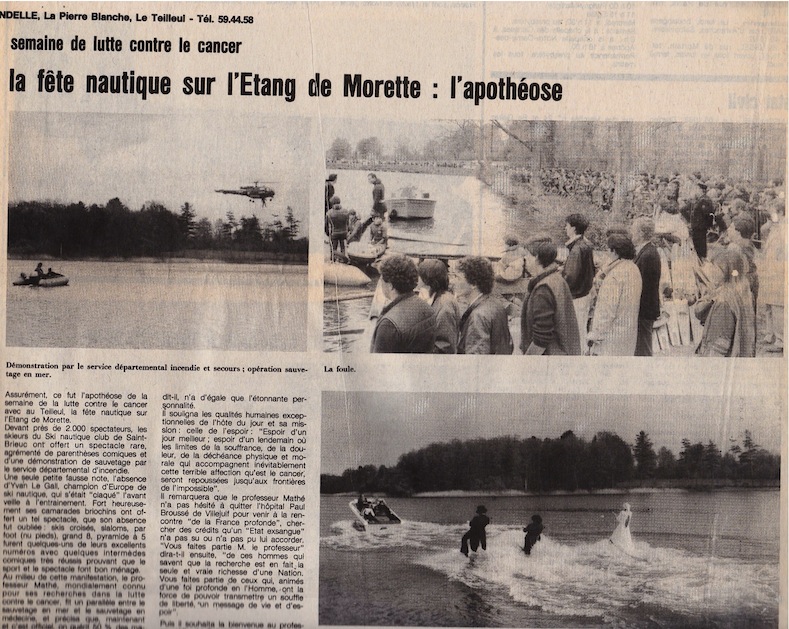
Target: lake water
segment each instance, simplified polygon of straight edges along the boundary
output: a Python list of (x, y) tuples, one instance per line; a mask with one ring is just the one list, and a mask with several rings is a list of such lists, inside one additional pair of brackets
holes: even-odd
[[(375, 534), (354, 530), (347, 497), (323, 496), (321, 502), (320, 589), (320, 623), (330, 625), (545, 627), (773, 627), (779, 624), (779, 491), (727, 491), (706, 493), (665, 492), (640, 494), (478, 498), (391, 499), (386, 502), (405, 522)], [(479, 503), (486, 504), (490, 518), (487, 551), (467, 559), (459, 551), (459, 540)], [(629, 556), (607, 541), (615, 527), (615, 514), (626, 499), (634, 512), (631, 528), (637, 556)], [(522, 554), (523, 529), (533, 513), (541, 513), (546, 529), (530, 556)]]
[(36, 264), (30, 261), (8, 260), (6, 342), (8, 346), (149, 349), (198, 349), (272, 351), (306, 351), (307, 307), (307, 267), (206, 262), (50, 262), (44, 264), (69, 277), (69, 286), (56, 288), (16, 287), (11, 284), (23, 272), (30, 273)]

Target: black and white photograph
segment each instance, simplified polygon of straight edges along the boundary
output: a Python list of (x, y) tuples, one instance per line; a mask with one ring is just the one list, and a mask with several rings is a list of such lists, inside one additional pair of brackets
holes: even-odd
[(226, 117), (207, 114), (153, 115), (37, 112), (12, 112), (9, 131), (7, 308), (6, 342), (8, 346), (125, 349), (190, 349), (304, 351), (307, 303), (309, 155), (303, 148), (310, 138), (311, 121), (243, 115)]
[(773, 398), (735, 393), (729, 399), (716, 395), (408, 393), (368, 392), (323, 392), (322, 411), (319, 617), (320, 625), (491, 627), (777, 627), (779, 610), (780, 508), (780, 442), (785, 408)]
[(324, 348), (325, 352), (707, 357), (782, 356), (784, 335), (786, 126), (782, 124), (736, 124), (671, 122), (495, 121), (461, 121), (361, 124), (338, 120), (323, 126), (326, 154), (324, 268)]

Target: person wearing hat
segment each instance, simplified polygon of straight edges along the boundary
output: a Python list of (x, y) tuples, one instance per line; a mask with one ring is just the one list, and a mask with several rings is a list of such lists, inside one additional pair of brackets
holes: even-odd
[(524, 528), (523, 530), (526, 534), (524, 542), (524, 549), (525, 554), (530, 555), (532, 547), (541, 539), (540, 536), (544, 529), (544, 526), (540, 515), (534, 514), (531, 519), (531, 523)]
[(479, 547), (486, 551), (486, 534), (485, 527), (489, 524), (490, 520), (486, 514), (487, 510), (484, 505), (479, 505), (476, 510), (476, 514), (469, 523), (469, 529), (462, 538), (461, 543), (461, 552), (468, 557), (469, 548), (476, 553)]

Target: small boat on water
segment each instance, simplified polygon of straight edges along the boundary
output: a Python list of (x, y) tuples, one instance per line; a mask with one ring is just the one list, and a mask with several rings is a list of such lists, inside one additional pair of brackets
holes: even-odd
[(400, 196), (387, 200), (387, 206), (390, 220), (429, 219), (433, 217), (436, 203), (436, 200), (430, 198), (429, 193), (417, 194), (414, 188), (406, 188), (400, 191)]
[(23, 274), (17, 280), (13, 281), (13, 286), (33, 286), (45, 288), (64, 286), (68, 285), (69, 278), (62, 274), (51, 272), (42, 276), (36, 275), (27, 276)]
[(402, 524), (402, 520), (390, 509), (383, 499), (374, 500), (353, 500), (349, 503), (349, 507), (356, 518), (353, 523), (354, 528), (361, 531), (377, 531), (386, 529), (389, 526)]
[(385, 243), (379, 243), (377, 244), (357, 242), (348, 243), (346, 250), (347, 256), (351, 263), (361, 267), (367, 266), (379, 259), (385, 252), (387, 247)]

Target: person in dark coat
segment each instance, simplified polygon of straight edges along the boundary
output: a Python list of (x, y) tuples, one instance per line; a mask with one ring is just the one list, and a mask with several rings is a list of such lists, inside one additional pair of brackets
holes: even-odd
[(348, 241), (349, 243), (359, 241), (364, 233), (378, 216), (383, 220), (385, 217), (387, 209), (385, 202), (385, 192), (384, 185), (375, 173), (368, 173), (368, 182), (373, 185), (372, 195), (373, 201), (371, 212), (368, 218), (358, 224), (352, 233)]
[(385, 192), (384, 185), (375, 173), (368, 173), (368, 181), (373, 185), (372, 196), (373, 201), (372, 212), (375, 215), (380, 215), (382, 218), (385, 214), (387, 209), (385, 202)]
[(346, 240), (348, 235), (350, 214), (347, 210), (343, 209), (339, 198), (335, 196), (332, 199), (332, 206), (326, 215), (329, 226), (330, 241), (331, 247), (331, 259), (334, 260), (338, 258), (337, 252), (339, 251), (339, 259), (346, 259)]
[(638, 319), (638, 329), (635, 356), (653, 356), (652, 341), (654, 323), (660, 315), (660, 294), (661, 262), (660, 255), (653, 241), (655, 230), (655, 224), (653, 219), (646, 217), (638, 217), (633, 223), (631, 229), (631, 237), (636, 250), (634, 261), (641, 274), (642, 280), (642, 287)]
[[(335, 173), (330, 174), (325, 182), (325, 215), (330, 211), (332, 206), (331, 201), (335, 194), (335, 184), (338, 176)], [(328, 218), (325, 216), (325, 233), (329, 236), (330, 228)]]
[(696, 253), (701, 260), (706, 259), (708, 246), (707, 237), (708, 231), (715, 226), (717, 209), (714, 203), (707, 195), (707, 185), (702, 182), (698, 182), (699, 194), (687, 207), (686, 211), (690, 225), (690, 229), (691, 239)]
[(418, 282), (418, 274), (416, 265), (403, 255), (394, 255), (383, 260), (380, 266), (381, 281), (384, 294), (391, 301), (382, 310), (374, 331), (371, 346), (371, 353), (433, 353), (436, 334), (436, 320), (432, 308), (420, 298), (414, 290)]
[(541, 534), (544, 529), (544, 527), (541, 516), (534, 514), (531, 519), (531, 523), (522, 530), (526, 533), (524, 543), (524, 550), (525, 554), (530, 555), (532, 548), (540, 539)]
[(595, 273), (592, 244), (584, 237), (589, 223), (585, 216), (581, 214), (571, 214), (566, 219), (565, 229), (568, 237), (567, 245), (569, 253), (562, 273), (570, 289), (573, 299), (586, 297), (589, 293), (593, 284)]
[(569, 215), (565, 220), (565, 229), (568, 239), (566, 243), (568, 254), (562, 273), (569, 287), (572, 297), (579, 329), (579, 338), (584, 338), (587, 332), (586, 327), (590, 299), (589, 294), (593, 285), (595, 274), (595, 268), (592, 244), (585, 237), (585, 233), (588, 227), (588, 219), (582, 214), (575, 213)]
[(571, 293), (556, 264), (557, 248), (552, 242), (543, 240), (530, 242), (527, 246), (526, 267), (532, 278), (529, 282), (527, 294), (523, 304), (521, 318), (521, 337), (520, 350), (527, 355), (581, 355), (581, 347), (579, 327)]
[(484, 505), (479, 505), (476, 510), (476, 514), (469, 523), (469, 530), (462, 536), (460, 552), (467, 556), (470, 550), (476, 552), (480, 547), (486, 551), (486, 534), (485, 527), (489, 524), (490, 520), (486, 514), (487, 510)]
[(435, 312), (437, 330), (434, 353), (441, 354), (456, 354), (459, 336), (459, 324), (461, 316), (461, 310), (456, 298), (449, 290), (448, 269), (446, 264), (440, 260), (434, 259), (426, 259), (419, 264), (418, 271), (421, 282), (420, 290), (427, 291), (423, 297)]
[(494, 273), (492, 265), (488, 259), (483, 257), (466, 257), (458, 262), (457, 271), (452, 274), (454, 292), (458, 299), (468, 305), (460, 321), (460, 337), (457, 350), (459, 354), (513, 354), (513, 341), (509, 330), (508, 319), (504, 305), (491, 293), (494, 283)]

